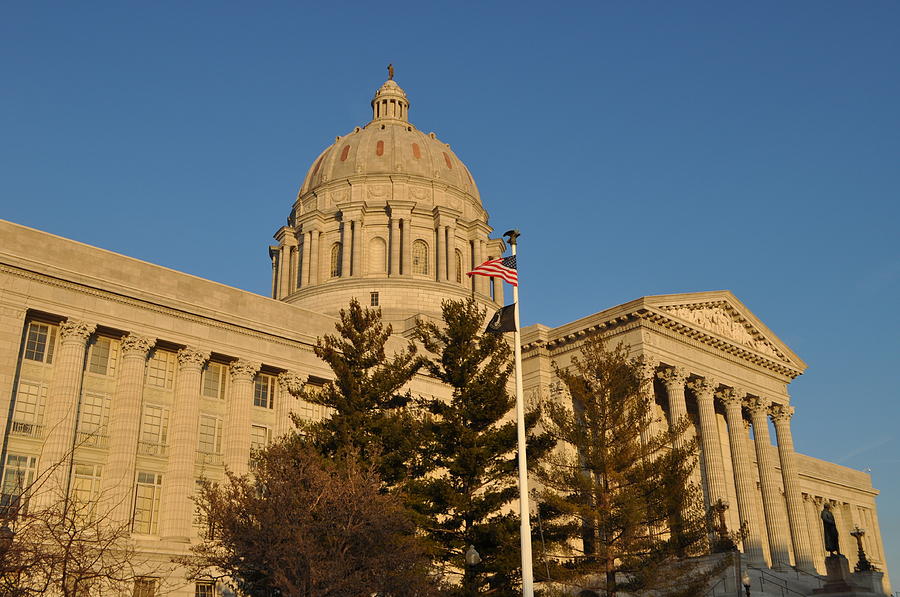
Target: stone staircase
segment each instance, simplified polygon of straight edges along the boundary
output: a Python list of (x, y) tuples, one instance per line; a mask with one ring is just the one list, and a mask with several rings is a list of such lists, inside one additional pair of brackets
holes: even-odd
[[(801, 572), (791, 568), (782, 571), (765, 568), (750, 567), (745, 570), (750, 579), (750, 597), (807, 597), (812, 594), (812, 590), (821, 587), (824, 583), (824, 578), (819, 576)], [(703, 597), (744, 597), (745, 591), (740, 580), (735, 578), (734, 569), (729, 569), (714, 583)]]

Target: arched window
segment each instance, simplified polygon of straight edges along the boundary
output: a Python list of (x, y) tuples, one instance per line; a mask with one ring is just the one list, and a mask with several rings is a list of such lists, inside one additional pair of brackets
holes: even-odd
[(341, 276), (341, 243), (334, 243), (331, 248), (330, 271), (330, 276), (333, 278)]
[(455, 252), (456, 282), (461, 284), (463, 273), (462, 271), (463, 267), (463, 258), (462, 253), (458, 248)]
[(426, 242), (422, 240), (416, 240), (412, 246), (412, 274), (422, 274), (426, 275), (429, 273), (428, 260), (428, 246)]
[(370, 240), (369, 247), (368, 273), (386, 273), (386, 241), (380, 237), (376, 237)]

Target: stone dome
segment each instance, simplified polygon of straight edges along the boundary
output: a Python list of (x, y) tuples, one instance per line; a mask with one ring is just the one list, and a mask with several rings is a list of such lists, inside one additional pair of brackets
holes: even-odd
[(373, 120), (363, 127), (357, 127), (348, 134), (337, 137), (334, 143), (320, 154), (308, 171), (299, 193), (301, 198), (314, 189), (336, 181), (376, 175), (404, 175), (444, 184), (468, 196), (481, 208), (481, 201), (477, 187), (468, 169), (447, 144), (440, 141), (434, 133), (423, 133), (408, 121), (409, 103), (406, 94), (394, 80), (387, 80), (376, 92), (372, 100)]

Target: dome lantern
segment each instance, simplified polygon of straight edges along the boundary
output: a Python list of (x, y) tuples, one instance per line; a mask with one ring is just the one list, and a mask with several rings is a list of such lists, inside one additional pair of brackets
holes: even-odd
[(403, 89), (391, 78), (384, 83), (376, 92), (374, 97), (371, 102), (373, 113), (373, 121), (378, 120), (390, 120), (404, 122), (408, 122), (408, 116), (409, 102)]

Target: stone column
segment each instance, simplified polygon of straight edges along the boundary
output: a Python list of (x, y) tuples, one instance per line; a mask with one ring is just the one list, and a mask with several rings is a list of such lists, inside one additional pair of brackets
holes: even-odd
[(140, 428), (142, 398), (146, 360), (149, 352), (157, 340), (132, 333), (123, 338), (121, 344), (121, 357), (109, 422), (109, 449), (107, 462), (102, 478), (105, 499), (108, 499), (111, 519), (114, 525), (121, 526), (127, 524), (131, 516), (132, 498), (132, 490), (135, 479), (135, 457)]
[(647, 418), (640, 432), (640, 438), (643, 446), (649, 445), (652, 434), (652, 428), (655, 405), (654, 381), (659, 363), (654, 360), (645, 360), (642, 364), (641, 368), (642, 382), (642, 388), (641, 392), (644, 399), (648, 402)]
[(42, 501), (39, 493), (38, 504), (45, 505), (51, 503), (54, 497), (66, 494), (69, 475), (69, 457), (74, 446), (74, 436), (85, 361), (85, 353), (88, 340), (95, 330), (97, 325), (70, 319), (60, 324), (60, 347), (55, 357), (53, 376), (49, 389), (44, 418), (45, 439), (40, 460), (39, 475), (48, 475), (47, 481), (43, 486), (45, 499)]
[(765, 565), (758, 523), (753, 517), (755, 489), (743, 421), (741, 392), (728, 388), (716, 394), (725, 405), (731, 451), (737, 495), (739, 518), (742, 526), (746, 527), (746, 535), (743, 541), (745, 554), (754, 565)]
[(779, 512), (782, 503), (781, 494), (777, 483), (775, 465), (771, 451), (771, 443), (768, 426), (768, 403), (758, 398), (752, 398), (747, 403), (753, 425), (755, 445), (766, 528), (773, 568), (781, 570), (790, 567), (790, 559), (789, 546), (784, 532), (779, 523), (780, 519)]
[(814, 560), (803, 523), (801, 493), (799, 487), (798, 474), (790, 425), (790, 420), (794, 411), (793, 407), (782, 405), (772, 405), (771, 414), (775, 427), (789, 524), (794, 552), (795, 565), (803, 570), (811, 573), (815, 572)]
[(711, 505), (720, 500), (727, 503), (727, 495), (723, 460), (721, 452), (721, 442), (716, 418), (714, 402), (714, 393), (719, 384), (710, 377), (693, 381), (690, 385), (697, 399), (700, 424), (700, 434), (703, 462), (707, 477), (706, 481), (708, 498)]
[(293, 427), (290, 415), (292, 406), (295, 402), (305, 383), (305, 379), (299, 375), (293, 372), (283, 372), (278, 375), (278, 382), (279, 392), (278, 401), (275, 406), (276, 422), (274, 434), (276, 437), (281, 436), (289, 432)]
[(343, 222), (342, 229), (341, 252), (341, 278), (347, 278), (351, 276), (351, 261), (353, 242), (353, 221), (348, 219)]
[(448, 226), (447, 250), (448, 270), (448, 281), (455, 283), (457, 278), (456, 253), (456, 230), (455, 226)]
[(412, 239), (411, 241), (412, 232), (411, 228), (411, 218), (408, 214), (402, 221), (401, 245), (402, 243), (402, 272), (404, 276), (412, 276), (411, 248)]
[(159, 534), (162, 539), (189, 542), (193, 511), (193, 504), (190, 499), (195, 487), (194, 468), (198, 443), (202, 368), (210, 356), (210, 352), (188, 347), (177, 352), (179, 366), (176, 379), (175, 399), (170, 426), (170, 449), (163, 486), (160, 528)]
[(448, 278), (447, 273), (447, 238), (448, 234), (447, 229), (449, 227), (441, 225), (437, 227), (437, 232), (436, 236), (437, 240), (436, 246), (438, 259), (437, 268), (437, 281), (446, 282)]
[(278, 295), (276, 298), (282, 298), (290, 293), (290, 260), (291, 254), (289, 246), (282, 244), (279, 250), (279, 262), (278, 285)]
[(300, 287), (304, 288), (310, 284), (310, 278), (311, 242), (311, 233), (307, 231), (303, 231), (303, 238), (301, 262), (301, 274)]
[[(478, 259), (476, 259), (476, 267), (487, 260), (488, 258), (486, 250), (486, 242), (484, 238), (480, 238), (475, 242), (478, 250)], [(480, 293), (484, 295), (489, 295), (489, 290), (488, 285), (490, 282), (489, 278), (484, 276), (474, 276), (476, 283), (476, 292)]]
[(400, 222), (398, 217), (392, 213), (390, 223), (390, 259), (389, 270), (390, 276), (399, 276), (401, 273), (400, 263), (401, 251), (400, 240), (401, 236), (400, 229)]
[(260, 363), (249, 362), (245, 360), (238, 360), (231, 363), (229, 368), (232, 381), (227, 403), (224, 443), (224, 463), (233, 472), (238, 475), (246, 474), (249, 470), (251, 413), (254, 384), (254, 378), (260, 368)]
[(361, 220), (358, 216), (353, 222), (352, 237), (351, 270), (350, 274), (354, 277), (361, 277), (362, 275), (361, 265), (362, 257), (362, 229)]
[(817, 572), (822, 573), (825, 571), (824, 562), (824, 555), (825, 551), (824, 546), (823, 527), (820, 516), (822, 499), (808, 494), (804, 494), (803, 498), (806, 514), (808, 534), (812, 551), (814, 555), (814, 562)]
[(309, 270), (309, 284), (314, 285), (318, 284), (320, 277), (319, 273), (320, 269), (319, 249), (320, 241), (320, 232), (315, 228), (310, 232), (311, 244), (311, 254)]
[[(687, 417), (687, 412), (685, 394), (685, 382), (688, 376), (688, 372), (683, 367), (670, 367), (659, 373), (659, 376), (663, 381), (666, 387), (668, 399), (670, 420), (670, 428), (673, 428)], [(684, 444), (684, 433), (679, 433), (674, 440), (674, 446), (677, 448), (682, 448)]]

